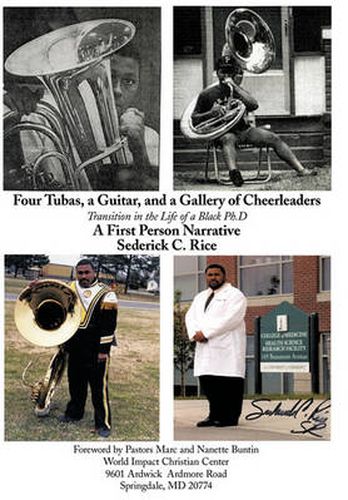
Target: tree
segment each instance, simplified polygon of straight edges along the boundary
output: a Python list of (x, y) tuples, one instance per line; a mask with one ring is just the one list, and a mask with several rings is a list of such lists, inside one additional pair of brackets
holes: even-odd
[(40, 267), (40, 268), (49, 263), (49, 256), (42, 254), (33, 254), (27, 255), (22, 254), (18, 255), (5, 255), (5, 266), (9, 269), (13, 270), (14, 277), (17, 277), (19, 270), (23, 270), (22, 271), (23, 276), (27, 270), (32, 267)]
[(193, 367), (194, 349), (195, 349), (194, 342), (191, 342), (188, 338), (185, 323), (185, 312), (182, 307), (180, 300), (181, 296), (181, 292), (176, 289), (174, 296), (174, 365), (180, 372), (180, 396), (186, 396), (186, 374), (189, 369)]
[(117, 282), (120, 271), (123, 271), (125, 275), (124, 281), (125, 285), (125, 292), (126, 294), (132, 280), (137, 280), (141, 282), (148, 279), (154, 273), (159, 277), (159, 257), (143, 255), (87, 255), (87, 257), (91, 259), (96, 268), (98, 273), (102, 271), (112, 274)]

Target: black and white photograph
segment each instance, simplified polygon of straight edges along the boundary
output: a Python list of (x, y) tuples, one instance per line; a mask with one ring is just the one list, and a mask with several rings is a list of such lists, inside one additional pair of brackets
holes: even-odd
[(160, 65), (161, 53), (160, 8), (133, 8), (5, 7), (4, 15), (4, 190), (117, 190), (159, 190)]
[(330, 190), (331, 184), (331, 10), (330, 6), (246, 7), (178, 7), (174, 8), (174, 185), (177, 190), (241, 189), (258, 190)]

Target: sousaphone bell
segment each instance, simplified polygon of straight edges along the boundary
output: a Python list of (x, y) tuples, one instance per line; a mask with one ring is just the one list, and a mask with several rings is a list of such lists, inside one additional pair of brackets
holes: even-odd
[(51, 400), (55, 390), (61, 379), (64, 371), (67, 355), (63, 345), (74, 335), (80, 324), (81, 314), (81, 305), (75, 292), (63, 282), (49, 279), (39, 281), (25, 288), (18, 297), (15, 306), (14, 318), (18, 330), (25, 339), (35, 345), (43, 347), (51, 347), (58, 346), (58, 350), (52, 357), (44, 378), (34, 383), (27, 383), (25, 378), (26, 373), (32, 362), (24, 370), (22, 377), (23, 383), (31, 388), (31, 398), (35, 404), (35, 415), (40, 416), (45, 416), (49, 413)]
[(257, 74), (265, 72), (273, 63), (275, 56), (275, 43), (273, 35), (270, 29), (263, 19), (256, 13), (248, 9), (241, 8), (235, 10), (230, 13), (226, 20), (225, 27), (225, 36), (226, 42), (225, 51), (227, 46), (231, 54), (242, 69)]

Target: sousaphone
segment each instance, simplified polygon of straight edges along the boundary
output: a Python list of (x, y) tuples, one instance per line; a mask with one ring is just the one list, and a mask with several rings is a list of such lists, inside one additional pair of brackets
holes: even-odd
[(58, 350), (52, 357), (44, 378), (34, 383), (27, 383), (25, 378), (27, 371), (33, 362), (30, 362), (24, 371), (22, 377), (23, 383), (31, 388), (31, 398), (35, 404), (35, 415), (40, 416), (45, 416), (49, 413), (52, 396), (63, 375), (67, 355), (63, 345), (74, 335), (80, 324), (81, 314), (81, 305), (75, 292), (62, 281), (48, 279), (35, 282), (24, 289), (17, 298), (14, 315), (16, 327), (24, 338), (36, 346), (45, 347), (51, 347), (58, 346)]
[[(275, 44), (273, 34), (263, 19), (256, 13), (248, 9), (242, 8), (234, 10), (230, 13), (225, 22), (225, 44), (222, 50), (222, 55), (230, 55), (240, 67), (243, 70), (258, 74), (266, 71), (272, 65), (275, 55)], [(232, 96), (228, 104), (224, 115), (216, 118), (211, 118), (196, 125), (192, 123), (192, 115), (197, 103), (198, 95), (193, 99), (183, 113), (180, 124), (182, 133), (190, 139), (206, 140), (210, 141), (219, 137), (234, 127), (245, 114), (245, 105), (239, 100), (233, 98), (233, 94), (231, 91)], [(219, 81), (210, 86), (219, 85)], [(230, 84), (227, 78), (225, 84)]]

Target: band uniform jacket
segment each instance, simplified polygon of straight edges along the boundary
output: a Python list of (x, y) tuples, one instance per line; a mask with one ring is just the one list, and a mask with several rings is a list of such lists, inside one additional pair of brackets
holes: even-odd
[(99, 353), (109, 353), (111, 345), (115, 344), (115, 333), (117, 322), (117, 311), (118, 303), (116, 294), (107, 286), (100, 282), (95, 282), (90, 288), (81, 288), (76, 281), (71, 284), (72, 289), (76, 292), (80, 301), (82, 308), (81, 320), (79, 328), (73, 336), (65, 345), (68, 352), (78, 352), (81, 360), (93, 362)]
[(244, 318), (246, 310), (246, 299), (242, 292), (227, 282), (215, 291), (214, 296), (204, 312), (206, 300), (213, 291), (209, 288), (196, 295), (186, 315), (186, 325), (189, 338), (192, 340), (197, 331), (202, 331), (208, 342), (196, 342), (194, 366), (194, 376), (211, 375), (235, 377), (245, 377), (245, 365), (246, 335)]

